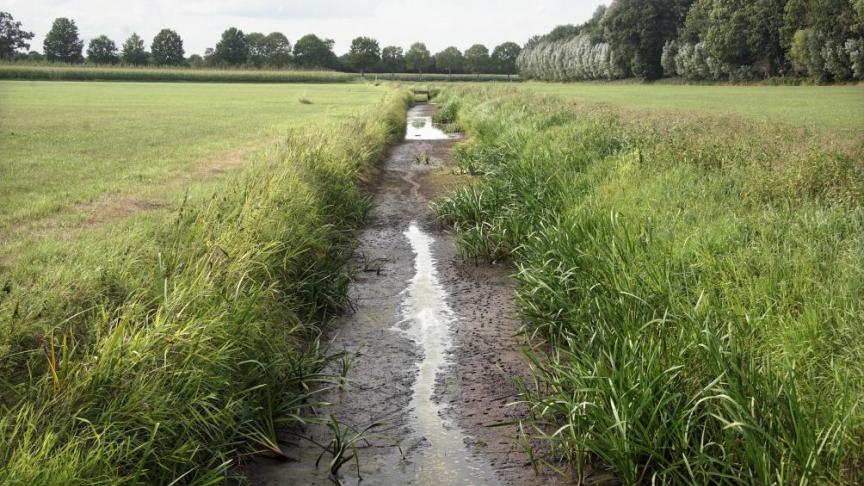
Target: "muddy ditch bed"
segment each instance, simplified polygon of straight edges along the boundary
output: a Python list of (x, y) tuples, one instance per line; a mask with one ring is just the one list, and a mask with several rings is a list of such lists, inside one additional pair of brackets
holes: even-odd
[[(335, 326), (331, 352), (347, 352), (351, 365), (346, 389), (326, 393), (322, 398), (333, 405), (321, 411), (334, 416), (339, 423), (359, 431), (376, 424), (357, 445), (360, 468), (359, 475), (353, 461), (342, 466), (338, 480), (345, 484), (378, 485), (436, 485), (549, 484), (553, 478), (536, 476), (526, 455), (516, 443), (516, 426), (489, 427), (520, 418), (525, 410), (509, 405), (517, 396), (509, 377), (525, 375), (527, 367), (520, 350), (519, 325), (512, 306), (512, 283), (506, 266), (479, 265), (459, 258), (452, 238), (438, 226), (429, 207), (430, 200), (463, 181), (453, 173), (451, 150), (460, 137), (445, 134), (431, 124), (435, 105), (422, 104), (409, 110), (406, 140), (392, 149), (384, 160), (374, 188), (374, 207), (370, 222), (360, 236), (356, 260), (361, 270), (349, 289), (356, 308)], [(322, 449), (314, 444), (328, 444), (334, 432), (324, 425), (312, 425), (281, 438), (292, 463), (260, 458), (241, 468), (253, 485), (334, 485), (327, 468), (332, 456), (326, 453), (315, 467)]]

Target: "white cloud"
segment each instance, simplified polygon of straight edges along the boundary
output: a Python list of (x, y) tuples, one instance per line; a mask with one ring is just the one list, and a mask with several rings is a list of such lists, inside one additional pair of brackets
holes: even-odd
[(505, 41), (523, 43), (533, 35), (545, 33), (560, 24), (585, 22), (599, 5), (609, 0), (500, 0), (496, 2), (472, 0), (179, 0), (5, 0), (2, 9), (8, 11), (28, 29), (36, 34), (30, 49), (41, 50), (44, 37), (55, 17), (68, 17), (75, 20), (84, 39), (89, 39), (105, 33), (119, 44), (134, 31), (149, 40), (162, 28), (172, 28), (181, 35), (188, 53), (203, 53), (204, 48), (214, 46), (224, 28), (235, 26), (247, 32), (283, 32), (293, 41), (305, 34), (312, 33), (335, 40), (337, 53), (345, 52), (354, 36), (365, 35), (377, 38), (382, 45), (406, 46), (421, 40), (434, 52), (451, 45), (464, 49), (475, 43), (483, 43), (491, 47)]

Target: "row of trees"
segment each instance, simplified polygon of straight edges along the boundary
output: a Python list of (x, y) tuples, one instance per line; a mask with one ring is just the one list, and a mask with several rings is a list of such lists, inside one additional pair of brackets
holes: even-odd
[(615, 0), (607, 7), (601, 6), (587, 23), (577, 26), (560, 26), (545, 36), (532, 38), (517, 63), (522, 74), (528, 77), (563, 80), (608, 79), (634, 76), (649, 80), (667, 76), (679, 76), (695, 80), (747, 80), (786, 75), (810, 76), (818, 82), (844, 81), (863, 78), (864, 67), (864, 0)]
[[(261, 33), (246, 33), (232, 26), (224, 32), (214, 48), (208, 48), (203, 56), (193, 55), (186, 58), (182, 38), (174, 30), (164, 29), (155, 36), (147, 50), (143, 39), (134, 33), (119, 47), (107, 36), (101, 35), (90, 40), (86, 49), (86, 62), (96, 64), (111, 64), (177, 66), (181, 65), (219, 67), (237, 66), (277, 68), (295, 67), (350, 70), (362, 73), (371, 72), (398, 72), (491, 73), (514, 74), (521, 47), (513, 42), (502, 43), (492, 51), (480, 44), (472, 46), (463, 53), (455, 47), (450, 47), (433, 56), (423, 43), (414, 43), (407, 52), (396, 46), (380, 47), (378, 41), (369, 37), (359, 37), (353, 40), (349, 52), (338, 58), (334, 52), (334, 41), (309, 34), (299, 39), (293, 46), (284, 34), (275, 32), (266, 35)], [(30, 58), (69, 63), (85, 62), (84, 45), (75, 22), (66, 18), (57, 18), (43, 44), (44, 54), (30, 53)], [(18, 51), (29, 49), (33, 33), (27, 32), (7, 12), (0, 12), (0, 57), (7, 59), (16, 57)]]

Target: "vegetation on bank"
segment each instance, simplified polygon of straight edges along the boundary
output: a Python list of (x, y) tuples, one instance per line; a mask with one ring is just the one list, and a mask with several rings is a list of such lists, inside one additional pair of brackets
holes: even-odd
[(0, 431), (0, 484), (209, 484), (221, 481), (239, 453), (274, 448), (274, 427), (299, 421), (325, 360), (317, 346), (318, 327), (345, 306), (348, 277), (343, 264), (352, 251), (353, 229), (363, 221), (369, 201), (358, 189), (358, 176), (371, 168), (388, 145), (404, 136), (406, 97), (389, 95), (380, 107), (346, 119), (297, 129), (243, 171), (225, 177), (210, 194), (193, 193), (171, 214), (148, 212), (59, 245), (35, 252), (0, 274)]
[(441, 221), (455, 228), (461, 249), (469, 256), (515, 261), (518, 305), (536, 349), (531, 355), (536, 383), (523, 392), (532, 413), (523, 430), (550, 446), (538, 460), (577, 478), (607, 471), (625, 483), (860, 484), (864, 431), (864, 365), (862, 361), (864, 282), (864, 146), (832, 134), (815, 134), (790, 125), (694, 113), (686, 117), (567, 102), (557, 97), (468, 88), (450, 88), (439, 122), (457, 122), (471, 137), (455, 151), (461, 169), (481, 176), (480, 182), (435, 202)]

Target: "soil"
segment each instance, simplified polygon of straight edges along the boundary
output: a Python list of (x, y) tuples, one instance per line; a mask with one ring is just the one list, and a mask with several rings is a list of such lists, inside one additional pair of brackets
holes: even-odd
[[(555, 478), (537, 476), (517, 443), (515, 426), (489, 427), (521, 418), (526, 410), (510, 405), (518, 396), (510, 377), (524, 375), (528, 367), (521, 352), (522, 341), (512, 301), (513, 292), (512, 269), (503, 265), (480, 265), (460, 259), (452, 237), (437, 224), (429, 207), (430, 199), (457, 185), (470, 183), (470, 177), (455, 175), (451, 150), (458, 140), (408, 140), (392, 149), (383, 163), (374, 188), (374, 207), (368, 227), (360, 235), (356, 262), (360, 270), (350, 290), (356, 309), (337, 324), (330, 351), (352, 354), (348, 389), (328, 392), (323, 398), (333, 405), (322, 410), (342, 423), (360, 431), (371, 424), (380, 423), (357, 446), (363, 485), (440, 484), (554, 484)], [(437, 444), (423, 434), (423, 413), (414, 393), (420, 377), (417, 364), (424, 361), (424, 347), (410, 336), (404, 307), (410, 281), (415, 275), (415, 251), (405, 234), (411, 224), (430, 237), (437, 280), (447, 297), (450, 345), (446, 349), (446, 364), (438, 370), (432, 398), (444, 429), (461, 439), (463, 450), (444, 451), (460, 471), (429, 478), (430, 456)], [(328, 444), (334, 434), (322, 425), (310, 425), (300, 431), (284, 432), (280, 438), (292, 463), (260, 457), (240, 469), (256, 485), (333, 484), (328, 473), (329, 453), (323, 456), (319, 469), (314, 465), (322, 449), (313, 443)], [(341, 468), (339, 480), (346, 484), (360, 483), (353, 461)], [(418, 105), (408, 116), (431, 116), (435, 105)]]

